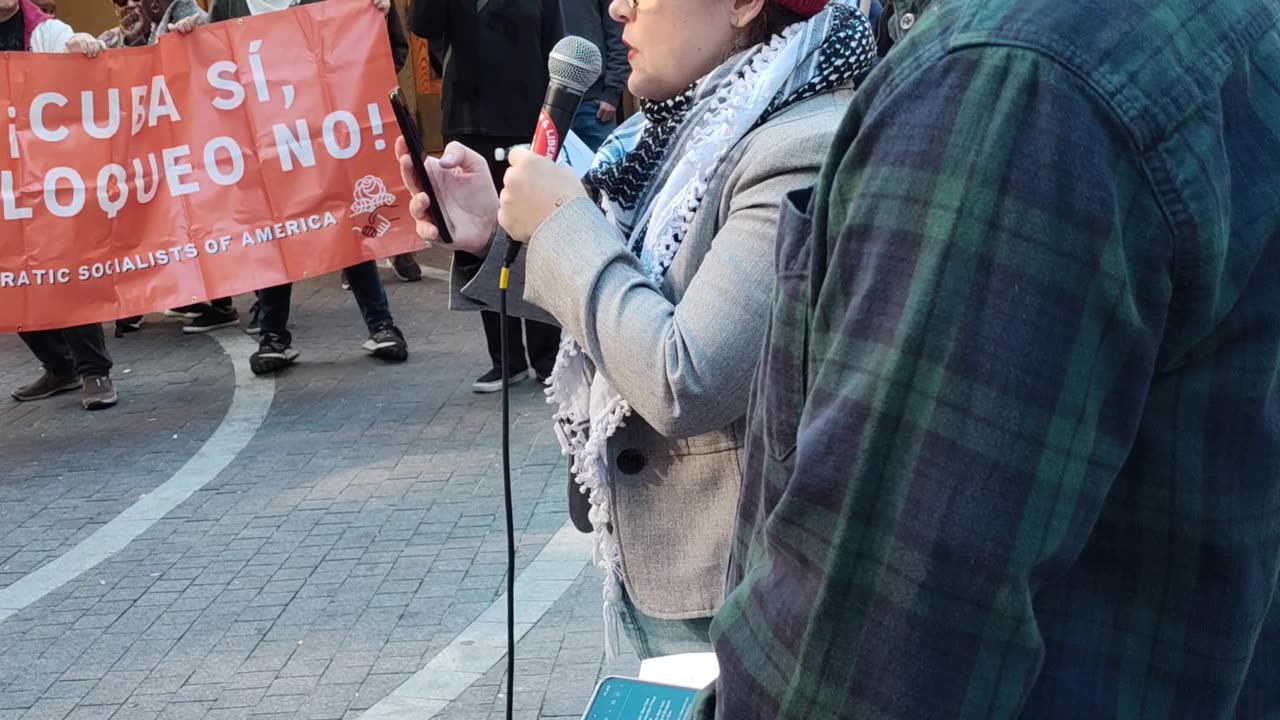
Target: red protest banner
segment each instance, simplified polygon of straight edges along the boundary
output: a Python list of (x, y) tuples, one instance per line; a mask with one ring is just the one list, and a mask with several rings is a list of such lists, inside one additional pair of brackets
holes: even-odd
[(409, 251), (418, 246), (392, 147), (399, 132), (386, 95), (396, 84), (383, 18), (364, 0), (330, 0), (260, 17), (213, 24), (186, 36), (168, 34), (152, 47), (108, 51), (96, 57), (4, 53), (0, 60), (0, 281), (0, 332), (66, 327), (150, 312), (326, 274), (365, 260)]

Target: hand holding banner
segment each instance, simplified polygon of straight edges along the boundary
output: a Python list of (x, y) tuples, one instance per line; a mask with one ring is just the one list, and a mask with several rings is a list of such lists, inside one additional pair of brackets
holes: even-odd
[(383, 18), (364, 0), (330, 0), (260, 17), (214, 24), (187, 35), (166, 34), (156, 46), (109, 51), (92, 60), (80, 56), (7, 53), (0, 57), (0, 219), (0, 332), (66, 327), (150, 312), (307, 278), (419, 247), (392, 148), (398, 131), (386, 95), (395, 82)]

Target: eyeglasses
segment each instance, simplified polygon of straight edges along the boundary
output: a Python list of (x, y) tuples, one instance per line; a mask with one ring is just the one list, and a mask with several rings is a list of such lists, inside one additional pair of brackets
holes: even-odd
[(132, 4), (140, 4), (141, 0), (113, 0), (114, 5), (118, 8), (123, 8), (128, 6)]

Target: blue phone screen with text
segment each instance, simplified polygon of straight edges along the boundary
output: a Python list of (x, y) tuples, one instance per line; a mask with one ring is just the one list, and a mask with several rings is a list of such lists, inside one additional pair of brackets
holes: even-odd
[(690, 717), (697, 691), (690, 689), (671, 687), (622, 678), (607, 678), (599, 687), (583, 720), (686, 720)]

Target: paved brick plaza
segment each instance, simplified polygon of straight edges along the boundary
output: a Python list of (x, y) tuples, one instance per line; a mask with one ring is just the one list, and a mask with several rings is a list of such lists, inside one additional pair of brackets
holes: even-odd
[[(406, 365), (383, 366), (358, 349), (365, 336), (354, 301), (331, 275), (296, 289), (293, 328), (301, 363), (274, 381), (250, 377), (243, 361), (255, 344), (235, 329), (212, 336), (182, 336), (178, 322), (151, 315), (143, 332), (110, 342), (121, 405), (96, 415), (80, 410), (76, 393), (29, 405), (12, 403), (6, 393), (39, 371), (16, 336), (0, 338), (0, 590), (0, 720), (266, 718), (276, 719), (409, 718), (485, 719), (502, 717), (505, 660), (491, 636), (503, 617), (486, 612), (506, 588), (497, 395), (474, 396), (469, 384), (487, 362), (478, 316), (446, 312), (446, 288), (436, 272), (419, 284), (401, 285), (384, 269), (395, 317), (409, 338), (412, 356)], [(540, 389), (530, 382), (513, 391), (515, 481), (520, 565), (531, 590), (517, 617), (527, 631), (518, 648), (518, 718), (578, 718), (598, 676), (637, 671), (634, 657), (605, 664), (600, 628), (599, 585), (580, 536), (566, 528), (565, 475)]]

